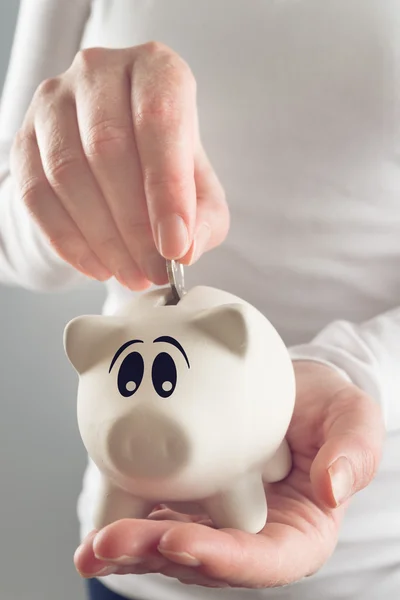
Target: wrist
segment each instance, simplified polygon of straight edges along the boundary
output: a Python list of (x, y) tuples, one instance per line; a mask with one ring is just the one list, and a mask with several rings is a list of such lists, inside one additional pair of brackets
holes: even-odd
[(308, 396), (311, 394), (316, 399), (325, 397), (326, 394), (331, 395), (340, 391), (352, 384), (348, 377), (341, 370), (336, 368), (325, 361), (321, 361), (305, 358), (297, 358), (292, 360), (296, 383), (296, 394), (298, 398), (304, 394)]

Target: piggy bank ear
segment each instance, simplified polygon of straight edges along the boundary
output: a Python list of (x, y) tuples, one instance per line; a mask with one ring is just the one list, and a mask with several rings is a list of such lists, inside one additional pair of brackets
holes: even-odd
[(194, 324), (211, 338), (239, 356), (244, 356), (248, 350), (249, 342), (249, 310), (247, 306), (240, 304), (229, 304), (210, 309), (203, 312), (194, 320)]
[(116, 334), (118, 327), (112, 318), (99, 315), (87, 315), (78, 317), (69, 322), (64, 331), (64, 349), (70, 361), (78, 373), (82, 374), (99, 361), (107, 350), (106, 346), (108, 340)]

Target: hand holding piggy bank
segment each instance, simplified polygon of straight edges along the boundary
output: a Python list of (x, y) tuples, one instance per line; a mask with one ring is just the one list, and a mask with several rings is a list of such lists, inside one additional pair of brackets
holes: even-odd
[(279, 481), (290, 472), (291, 456), (285, 437), (293, 412), (295, 397), (295, 382), (292, 364), (285, 345), (269, 321), (255, 308), (233, 295), (213, 288), (195, 287), (176, 305), (168, 305), (168, 290), (158, 290), (136, 297), (114, 316), (85, 316), (74, 319), (66, 327), (64, 341), (66, 353), (79, 375), (78, 404), (78, 420), (80, 432), (88, 453), (102, 474), (102, 491), (96, 511), (95, 527), (100, 528), (120, 518), (145, 518), (156, 504), (163, 503), (182, 512), (206, 512), (217, 527), (227, 527), (257, 533), (264, 527), (268, 515), (264, 483)]

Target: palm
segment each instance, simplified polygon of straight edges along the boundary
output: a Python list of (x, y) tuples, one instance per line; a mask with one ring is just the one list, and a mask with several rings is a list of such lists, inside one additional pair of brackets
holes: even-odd
[(343, 427), (348, 427), (348, 416), (358, 419), (357, 411), (361, 399), (362, 411), (369, 410), (377, 423), (377, 440), (380, 434), (379, 420), (365, 395), (360, 399), (360, 391), (326, 367), (306, 365), (296, 373), (297, 389), (296, 407), (287, 437), (293, 456), (293, 469), (284, 481), (267, 486), (268, 522), (258, 535), (249, 534), (233, 529), (217, 530), (205, 515), (192, 517), (163, 509), (155, 510), (147, 520), (127, 520), (114, 523), (97, 535), (93, 533), (78, 550), (75, 560), (78, 570), (85, 576), (96, 574), (107, 565), (113, 565), (118, 574), (158, 572), (185, 582), (211, 586), (258, 587), (274, 586), (295, 581), (318, 570), (334, 550), (345, 504), (337, 509), (327, 470), (338, 451), (338, 439), (346, 438), (342, 432)]
[(281, 548), (281, 555), (289, 552), (293, 559), (292, 565), (296, 567), (296, 573), (292, 572), (292, 578), (296, 579), (309, 574), (317, 570), (334, 550), (342, 517), (345, 510), (330, 508), (318, 501), (310, 479), (310, 472), (311, 466), (321, 445), (316, 432), (310, 421), (306, 421), (295, 414), (287, 437), (292, 450), (293, 466), (291, 473), (284, 481), (268, 486), (266, 490), (268, 502), (268, 523), (260, 534), (275, 540), (277, 549)]

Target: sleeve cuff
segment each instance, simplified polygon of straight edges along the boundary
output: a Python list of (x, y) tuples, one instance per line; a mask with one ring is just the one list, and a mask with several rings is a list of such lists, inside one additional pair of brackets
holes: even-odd
[(304, 344), (289, 348), (289, 353), (292, 361), (310, 361), (322, 364), (334, 370), (349, 383), (353, 383), (353, 382), (347, 372), (340, 366), (343, 361), (340, 356), (340, 352), (336, 351), (332, 348), (329, 350), (320, 346), (311, 344)]

